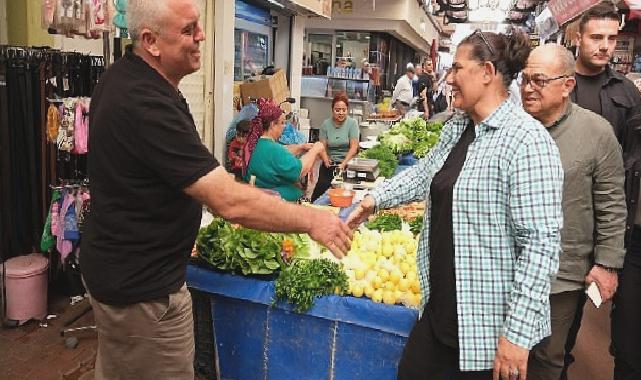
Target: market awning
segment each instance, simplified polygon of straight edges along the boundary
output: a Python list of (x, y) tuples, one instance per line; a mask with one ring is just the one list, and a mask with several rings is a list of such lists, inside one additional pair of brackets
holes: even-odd
[(602, 0), (549, 0), (548, 7), (560, 27), (561, 26), (570, 21), (588, 9), (600, 3)]

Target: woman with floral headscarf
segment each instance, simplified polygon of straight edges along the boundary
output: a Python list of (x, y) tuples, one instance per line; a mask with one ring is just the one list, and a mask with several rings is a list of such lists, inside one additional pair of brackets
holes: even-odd
[[(243, 177), (248, 183), (252, 176), (256, 177), (255, 183), (257, 187), (268, 189), (278, 192), (283, 199), (290, 201), (296, 201), (304, 194), (299, 184), (300, 179), (309, 172), (317, 158), (322, 159), (329, 166), (329, 160), (324, 147), (321, 143), (300, 145), (291, 150), (282, 145), (278, 141), (285, 127), (285, 116), (283, 110), (270, 99), (260, 99), (258, 103), (259, 113), (252, 121), (251, 128), (244, 149), (244, 164)], [(307, 151), (299, 159), (295, 156), (293, 150)]]

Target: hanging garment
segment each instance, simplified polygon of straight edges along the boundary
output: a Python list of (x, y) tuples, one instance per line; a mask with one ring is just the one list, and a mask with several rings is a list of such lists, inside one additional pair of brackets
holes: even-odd
[[(60, 254), (63, 262), (66, 258), (72, 251), (73, 247), (73, 243), (69, 240), (65, 238), (65, 231), (67, 228), (66, 224), (67, 222), (67, 215), (74, 202), (74, 196), (70, 193), (66, 193), (64, 196), (63, 201), (59, 215), (57, 242), (56, 248)], [(73, 230), (71, 217), (69, 220), (69, 231)]]
[(77, 242), (80, 238), (80, 234), (78, 228), (78, 220), (77, 218), (75, 196), (73, 196), (73, 201), (70, 203), (64, 218), (64, 229), (63, 233), (64, 239), (73, 242)]
[(54, 205), (58, 205), (58, 202), (61, 197), (60, 189), (55, 189), (52, 194), (51, 204), (50, 206), (48, 215), (44, 226), (41, 240), (40, 244), (40, 248), (42, 252), (47, 252), (54, 246), (56, 242), (54, 237), (52, 233), (52, 212)]
[(77, 99), (75, 110), (74, 133), (74, 144), (73, 153), (82, 154), (87, 154), (89, 116), (88, 101), (81, 99)]
[(60, 228), (59, 230), (60, 221), (59, 217), (60, 213), (61, 201), (62, 198), (60, 192), (58, 199), (54, 202), (52, 202), (51, 211), (50, 216), (51, 214), (51, 218), (50, 227), (52, 236), (58, 237), (60, 233)]
[(56, 0), (42, 0), (42, 13), (41, 11), (42, 17), (42, 25), (43, 29), (47, 29), (51, 27), (54, 23), (54, 17), (56, 9)]
[(81, 201), (81, 205), (79, 209), (78, 224), (78, 228), (81, 234), (84, 229), (86, 218), (90, 210), (90, 194), (88, 190), (82, 191), (80, 197)]
[(75, 118), (75, 100), (71, 98), (65, 98), (61, 107), (61, 117), (59, 130), (57, 140), (58, 149), (62, 151), (70, 152), (74, 150)]
[(60, 126), (60, 124), (58, 108), (52, 103), (49, 106), (47, 113), (47, 124), (46, 128), (47, 134), (47, 140), (50, 142), (56, 142)]

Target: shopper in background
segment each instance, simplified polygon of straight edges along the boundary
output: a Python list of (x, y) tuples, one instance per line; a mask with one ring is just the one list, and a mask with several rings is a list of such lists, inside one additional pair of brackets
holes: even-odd
[(398, 110), (401, 115), (404, 115), (411, 104), (414, 98), (413, 93), (413, 80), (415, 73), (414, 66), (410, 63), (407, 67), (406, 74), (400, 77), (397, 82), (394, 89), (392, 97), (392, 105)]
[[(259, 113), (252, 121), (252, 125), (244, 149), (244, 163), (243, 178), (245, 182), (251, 182), (251, 176), (255, 176), (255, 185), (260, 188), (276, 191), (286, 201), (298, 201), (304, 193), (302, 188), (301, 179), (308, 174), (316, 160), (321, 159), (327, 168), (330, 164), (323, 143), (295, 145), (300, 149), (294, 152), (278, 142), (285, 127), (285, 115), (283, 110), (270, 99), (260, 99), (258, 103)], [(300, 158), (296, 156), (302, 154)]]
[[(576, 40), (578, 52), (576, 64), (576, 84), (571, 98), (575, 103), (604, 117), (612, 126), (619, 142), (622, 144), (624, 157), (633, 157), (641, 147), (633, 141), (625, 141), (626, 136), (631, 136), (636, 126), (631, 123), (639, 118), (641, 110), (641, 100), (638, 91), (632, 82), (609, 66), (616, 45), (620, 18), (616, 8), (611, 2), (605, 2), (588, 10), (581, 16)], [(631, 305), (627, 306), (623, 303), (631, 302), (632, 298), (622, 294), (626, 287), (631, 289), (627, 292), (638, 296), (641, 290), (637, 284), (641, 283), (641, 273), (630, 270), (625, 282), (621, 278), (619, 290), (613, 301), (612, 325), (613, 351), (615, 358), (615, 373), (627, 373), (635, 367), (637, 376), (641, 377), (641, 325), (637, 321), (633, 327), (626, 322), (630, 320), (641, 320), (641, 308)], [(566, 365), (560, 379), (566, 379), (567, 367), (575, 360), (571, 354), (577, 338), (583, 311), (585, 296), (578, 306), (576, 318), (570, 330), (566, 344)], [(629, 158), (626, 162), (626, 199), (633, 206), (637, 203), (639, 191), (639, 177), (634, 177), (634, 171), (630, 171)], [(633, 240), (641, 244), (641, 239), (635, 238), (636, 222), (630, 216), (634, 211), (629, 208), (626, 230), (626, 246), (629, 257), (634, 255)], [(626, 272), (626, 264), (635, 260), (626, 258), (623, 271)]]
[(336, 170), (339, 172), (345, 170), (349, 161), (356, 156), (358, 152), (360, 133), (357, 122), (352, 118), (347, 116), (349, 108), (349, 101), (347, 97), (343, 92), (335, 96), (332, 101), (332, 117), (327, 119), (321, 124), (319, 132), (320, 141), (325, 147), (332, 164), (330, 166), (324, 165), (320, 165), (318, 181), (311, 197), (313, 202), (329, 189)]
[(349, 250), (351, 231), (334, 214), (281, 201), (258, 190), (236, 182), (212, 156), (201, 142), (186, 102), (178, 90), (180, 79), (200, 68), (199, 44), (205, 37), (199, 21), (199, 12), (193, 0), (129, 0), (127, 15), (134, 47), (128, 47), (125, 56), (110, 67), (101, 78), (92, 96), (89, 136), (91, 148), (88, 158), (88, 169), (92, 184), (92, 210), (88, 217), (80, 262), (92, 305), (98, 334), (98, 348), (95, 367), (95, 379), (193, 379), (194, 336), (191, 297), (185, 285), (186, 267), (200, 223), (202, 202), (223, 218), (254, 228), (269, 231), (306, 232), (340, 256)]
[(617, 273), (606, 268), (622, 268), (624, 259), (624, 236), (626, 216), (626, 205), (623, 187), (624, 181), (624, 171), (621, 149), (610, 125), (604, 118), (571, 102), (569, 98), (575, 84), (574, 73), (575, 62), (571, 52), (561, 45), (548, 43), (533, 50), (522, 75), (521, 89), (524, 109), (542, 123), (554, 139), (559, 149), (564, 170), (563, 203), (563, 229), (561, 235), (562, 251), (559, 262), (559, 272), (552, 284), (550, 298), (552, 334), (531, 351), (528, 380), (558, 379), (564, 367), (564, 349), (568, 333), (577, 312), (577, 306), (581, 304), (586, 285), (596, 282), (603, 302), (611, 300), (617, 288)]
[(418, 95), (419, 97), (417, 109), (419, 112), (423, 112), (423, 117), (427, 119), (434, 114), (433, 103), (433, 96), (435, 88), (435, 74), (432, 67), (432, 61), (427, 59), (421, 68), (421, 71), (418, 75)]
[(243, 156), (243, 149), (245, 145), (248, 134), (250, 130), (251, 122), (248, 120), (242, 120), (237, 123), (235, 128), (236, 132), (234, 137), (230, 143), (227, 150), (228, 154), (227, 161), (229, 172), (233, 173), (237, 179), (242, 179), (242, 171), (244, 163)]
[(476, 31), (458, 45), (452, 69), (446, 80), (453, 86), (454, 107), (463, 111), (446, 122), (439, 143), (418, 164), (385, 182), (366, 197), (347, 220), (353, 229), (375, 211), (418, 200), (427, 200), (425, 222), (420, 237), (417, 259), (423, 296), (424, 312), (411, 332), (399, 364), (398, 379), (525, 379), (529, 350), (550, 333), (549, 295), (551, 278), (557, 271), (562, 219), (561, 198), (563, 179), (562, 165), (555, 143), (539, 122), (508, 100), (507, 88), (513, 78), (524, 66), (530, 50), (528, 36), (514, 30), (506, 35)]

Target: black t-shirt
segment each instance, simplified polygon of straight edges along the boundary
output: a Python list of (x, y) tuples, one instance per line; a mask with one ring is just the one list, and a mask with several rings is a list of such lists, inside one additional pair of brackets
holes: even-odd
[(429, 234), (430, 256), (429, 278), (430, 284), (430, 298), (427, 310), (430, 321), (437, 337), (442, 343), (451, 347), (458, 347), (458, 332), (456, 286), (454, 263), (455, 249), (454, 244), (452, 214), (453, 190), (465, 161), (468, 148), (475, 137), (474, 123), (470, 122), (457, 143), (448, 156), (442, 168), (433, 178), (430, 189), (430, 229)]
[(605, 71), (597, 75), (591, 76), (582, 75), (577, 73), (575, 75), (576, 81), (576, 85), (574, 90), (576, 94), (577, 104), (580, 106), (600, 115), (602, 114), (602, 106), (600, 96), (601, 89), (606, 79), (606, 74)]
[(128, 304), (156, 299), (178, 291), (185, 280), (186, 267), (200, 223), (201, 207), (199, 203), (185, 194), (184, 189), (219, 165), (201, 142), (185, 100), (167, 80), (131, 51), (127, 51), (126, 55), (110, 67), (102, 77), (92, 96), (90, 111), (88, 170), (91, 183), (92, 209), (89, 215), (80, 255), (81, 270), (91, 295), (101, 302), (109, 304)]
[(416, 109), (420, 112), (424, 112), (425, 111), (423, 106), (421, 92), (427, 88), (426, 96), (428, 100), (428, 107), (432, 108), (430, 104), (431, 102), (431, 97), (433, 84), (433, 80), (431, 76), (427, 73), (423, 73), (418, 76), (418, 93), (419, 97), (421, 97)]

